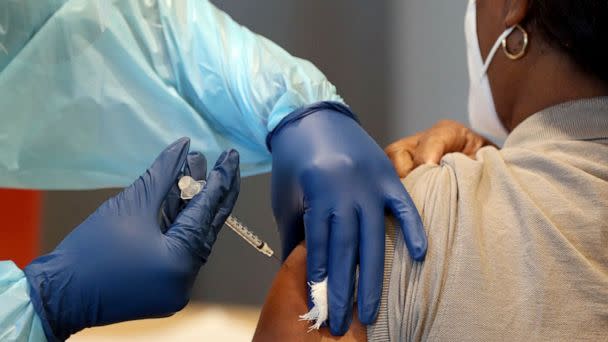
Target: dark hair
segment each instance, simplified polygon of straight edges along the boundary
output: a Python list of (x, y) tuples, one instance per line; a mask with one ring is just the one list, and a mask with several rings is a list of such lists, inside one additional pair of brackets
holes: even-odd
[(594, 75), (604, 81), (608, 83), (608, 0), (531, 0), (529, 13), (527, 18), (532, 27), (538, 30), (550, 44), (562, 49), (566, 53), (585, 71)]

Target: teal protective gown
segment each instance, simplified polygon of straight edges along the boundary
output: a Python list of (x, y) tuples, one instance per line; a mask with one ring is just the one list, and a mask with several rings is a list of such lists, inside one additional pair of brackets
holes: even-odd
[(185, 135), (192, 139), (191, 149), (200, 151), (210, 160), (215, 160), (223, 150), (229, 147), (237, 149), (241, 155), (242, 175), (249, 175), (269, 171), (271, 157), (265, 146), (265, 137), (284, 117), (296, 109), (320, 101), (341, 101), (334, 87), (313, 64), (290, 55), (274, 43), (241, 26), (209, 2), (202, 0), (62, 0), (5, 0), (0, 8), (0, 49), (0, 187), (52, 189), (86, 189), (129, 185), (168, 144)]
[[(3, 0), (0, 7), (0, 187), (50, 189), (84, 189), (125, 186), (131, 183), (168, 144), (183, 136), (191, 137), (191, 149), (204, 153), (209, 160), (215, 160), (224, 149), (231, 147), (240, 151), (242, 175), (250, 175), (270, 170), (271, 157), (265, 146), (265, 137), (283, 118), (296, 109), (321, 101), (342, 101), (334, 87), (316, 67), (307, 61), (293, 57), (275, 44), (243, 27), (206, 0)], [(0, 340), (35, 341), (44, 339), (39, 322), (30, 304), (25, 277), (11, 262), (0, 263)]]

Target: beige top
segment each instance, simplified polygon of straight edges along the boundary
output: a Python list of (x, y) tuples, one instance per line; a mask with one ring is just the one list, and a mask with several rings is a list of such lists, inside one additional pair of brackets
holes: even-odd
[(501, 150), (491, 147), (481, 148), (475, 161), (461, 154), (450, 154), (444, 157), (440, 166), (422, 166), (403, 181), (420, 211), (429, 239), (429, 247), (425, 262), (411, 264), (401, 233), (397, 228), (394, 254), (386, 256), (392, 260), (385, 284), (384, 306), (377, 324), (368, 335), (371, 341), (384, 334), (397, 341), (414, 340), (478, 340), (482, 341), (565, 340), (608, 341), (608, 97), (566, 103), (543, 111), (527, 119), (512, 132)]

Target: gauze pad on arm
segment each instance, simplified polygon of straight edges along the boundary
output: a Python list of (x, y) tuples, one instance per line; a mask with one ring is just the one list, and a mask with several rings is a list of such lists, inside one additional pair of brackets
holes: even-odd
[(309, 283), (311, 290), (311, 294), (313, 306), (310, 311), (300, 316), (300, 320), (306, 320), (304, 321), (315, 322), (310, 326), (309, 331), (314, 330), (318, 330), (325, 321), (326, 323), (328, 316), (327, 280), (327, 278), (317, 283), (313, 282)]
[[(310, 327), (309, 331), (318, 330), (328, 319), (328, 293), (327, 289), (328, 279), (327, 277), (320, 282), (313, 282), (309, 283), (313, 305), (310, 311), (300, 316), (300, 320), (314, 322)], [(357, 268), (355, 274), (354, 301), (356, 304), (357, 298), (358, 281), (359, 273), (359, 269)]]

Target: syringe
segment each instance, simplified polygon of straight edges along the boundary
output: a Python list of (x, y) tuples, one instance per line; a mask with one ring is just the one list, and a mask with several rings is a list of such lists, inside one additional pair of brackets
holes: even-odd
[[(259, 252), (269, 257), (273, 257), (280, 262), (280, 260), (276, 255), (269, 245), (254, 234), (246, 226), (233, 216), (229, 215), (224, 224), (230, 228)], [(197, 181), (189, 176), (182, 176), (178, 182), (178, 186), (181, 192), (180, 197), (184, 200), (190, 200), (203, 189), (206, 182), (204, 181)]]
[(241, 223), (238, 219), (231, 215), (225, 220), (225, 225), (229, 227), (246, 241), (257, 250), (261, 253), (269, 257), (273, 257), (280, 262), (280, 260), (266, 242), (263, 241), (249, 230), (245, 225)]

